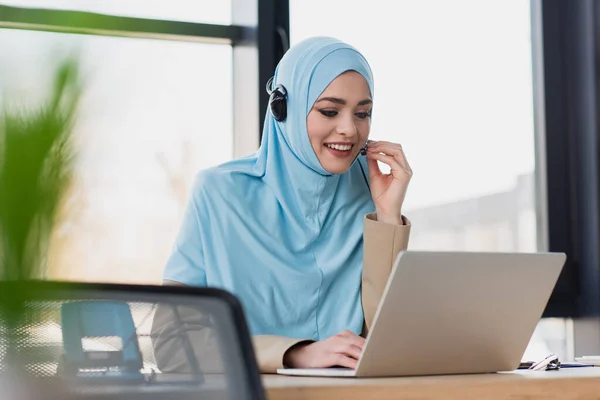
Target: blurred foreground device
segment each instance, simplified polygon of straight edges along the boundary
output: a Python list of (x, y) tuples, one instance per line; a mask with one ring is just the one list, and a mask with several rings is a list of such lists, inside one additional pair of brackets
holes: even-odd
[(18, 320), (7, 320), (9, 301), (0, 301), (0, 384), (3, 388), (3, 399), (14, 400), (61, 399), (141, 399), (145, 400), (164, 399), (174, 400), (201, 399), (265, 399), (264, 393), (250, 335), (241, 304), (236, 297), (225, 291), (211, 288), (71, 283), (31, 281), (0, 282), (0, 295), (27, 293), (27, 298)]

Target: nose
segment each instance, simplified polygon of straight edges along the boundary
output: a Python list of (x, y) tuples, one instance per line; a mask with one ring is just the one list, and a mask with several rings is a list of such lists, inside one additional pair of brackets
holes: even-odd
[(357, 128), (355, 122), (353, 113), (343, 113), (338, 120), (338, 124), (336, 128), (337, 133), (350, 137), (356, 136), (358, 132), (357, 133)]

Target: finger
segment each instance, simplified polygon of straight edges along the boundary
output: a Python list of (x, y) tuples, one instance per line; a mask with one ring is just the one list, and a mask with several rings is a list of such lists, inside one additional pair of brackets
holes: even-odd
[(412, 172), (412, 170), (409, 164), (403, 149), (401, 145), (393, 143), (387, 142), (377, 142), (378, 146), (369, 146), (367, 150), (375, 154), (382, 153), (393, 156), (406, 170)]
[(368, 155), (368, 159), (371, 159), (383, 162), (383, 163), (389, 165), (392, 171), (392, 172), (396, 172), (398, 173), (402, 171), (407, 171), (400, 164), (396, 159), (396, 158), (390, 155), (375, 153)]
[(355, 369), (357, 365), (357, 360), (353, 358), (346, 356), (342, 354), (333, 354), (333, 356), (331, 362), (332, 366), (339, 366), (348, 368)]
[(370, 147), (367, 149), (367, 153), (372, 153), (376, 154), (381, 153), (394, 156), (399, 155), (403, 153), (403, 149), (401, 145), (397, 144), (388, 144), (390, 145), (386, 145), (374, 147)]
[(338, 336), (343, 339), (343, 340), (349, 344), (356, 346), (360, 349), (362, 349), (364, 345), (365, 341), (366, 340), (362, 337), (348, 330), (346, 330), (339, 333)]
[(339, 344), (337, 348), (335, 350), (336, 353), (345, 355), (353, 358), (358, 360), (362, 351), (362, 347), (346, 342), (344, 342)]
[(408, 171), (410, 171), (412, 174), (412, 170), (409, 163), (407, 159), (403, 148), (401, 147), (399, 152), (398, 157), (396, 157), (401, 165)]
[(376, 160), (369, 157), (369, 152), (367, 155), (367, 161), (369, 172), (369, 178), (372, 179), (378, 176), (383, 174)]
[(377, 141), (379, 142), (369, 143), (367, 146), (367, 150), (371, 149), (374, 150), (385, 148), (399, 148), (403, 147), (399, 144), (385, 141)]

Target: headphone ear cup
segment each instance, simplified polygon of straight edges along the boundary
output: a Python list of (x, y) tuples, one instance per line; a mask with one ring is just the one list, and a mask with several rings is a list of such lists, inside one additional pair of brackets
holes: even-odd
[(269, 107), (273, 116), (276, 120), (280, 122), (285, 120), (287, 116), (287, 101), (286, 103), (287, 92), (286, 88), (282, 84), (278, 84), (272, 89), (273, 76), (267, 81), (266, 89), (269, 95)]
[(281, 122), (285, 120), (287, 115), (287, 106), (285, 96), (279, 90), (275, 89), (271, 94), (269, 102), (271, 112), (274, 117), (277, 121)]

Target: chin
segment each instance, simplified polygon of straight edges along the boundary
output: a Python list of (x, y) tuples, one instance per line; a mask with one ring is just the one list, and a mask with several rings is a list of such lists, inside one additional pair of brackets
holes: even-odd
[(326, 171), (332, 174), (342, 174), (346, 173), (349, 169), (351, 165), (333, 165), (329, 165), (323, 166)]

